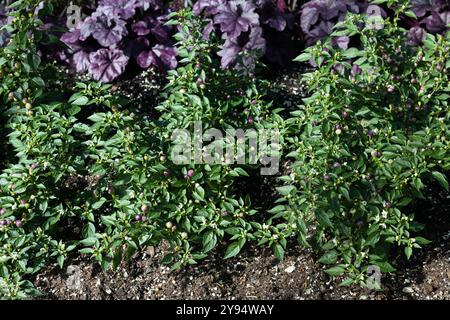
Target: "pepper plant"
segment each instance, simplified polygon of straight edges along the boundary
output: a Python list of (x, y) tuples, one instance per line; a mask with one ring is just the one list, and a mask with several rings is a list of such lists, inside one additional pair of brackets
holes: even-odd
[(402, 247), (408, 259), (416, 249), (429, 242), (416, 233), (423, 228), (414, 219), (414, 199), (423, 198), (423, 187), (434, 178), (448, 191), (447, 173), (450, 166), (449, 122), (449, 104), (450, 32), (443, 36), (427, 34), (423, 46), (412, 46), (408, 41), (407, 31), (399, 25), (400, 17), (407, 9), (407, 4), (402, 2), (395, 4), (391, 1), (393, 16), (384, 20), (384, 28), (373, 28), (363, 16), (349, 14), (346, 20), (337, 25), (332, 36), (350, 36), (354, 45), (345, 51), (328, 40), (308, 49), (296, 59), (301, 62), (312, 61), (318, 66), (314, 71), (305, 75), (310, 94), (289, 119), (291, 151), (288, 155), (292, 160), (291, 171), (280, 179), (286, 184), (280, 188), (280, 205), (273, 209), (274, 218), (295, 221), (299, 226), (296, 233), (301, 243), (321, 250), (323, 254), (319, 261), (329, 266), (328, 273), (334, 276), (346, 274), (343, 284), (363, 284), (366, 280), (366, 270), (373, 265), (378, 266), (383, 272), (395, 270), (390, 263), (389, 247)]

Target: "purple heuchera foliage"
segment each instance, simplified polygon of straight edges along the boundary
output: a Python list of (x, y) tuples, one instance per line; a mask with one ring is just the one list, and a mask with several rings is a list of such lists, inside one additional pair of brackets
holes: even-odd
[(215, 23), (220, 25), (221, 31), (226, 35), (225, 39), (236, 38), (241, 35), (241, 33), (249, 31), (251, 27), (259, 25), (259, 16), (255, 12), (255, 7), (252, 2), (244, 0), (231, 0), (219, 5), (217, 14), (214, 19)]
[(118, 49), (109, 49), (103, 48), (91, 54), (89, 60), (90, 60), (89, 71), (95, 80), (101, 80), (105, 82), (110, 82), (116, 78), (118, 74), (123, 73), (128, 63), (128, 57), (124, 55), (122, 51)]
[[(283, 31), (292, 23), (288, 20), (293, 16), (287, 10), (285, 0), (278, 0), (275, 2), (271, 0), (198, 0), (195, 4), (193, 9), (195, 14), (202, 14), (210, 21), (204, 31), (204, 37), (208, 38), (215, 25), (219, 26), (224, 42), (218, 55), (222, 57), (221, 65), (225, 68), (234, 66), (240, 69), (243, 67), (250, 69), (256, 60), (256, 55), (266, 51), (267, 42), (265, 40), (263, 27), (267, 26), (279, 32)], [(237, 59), (242, 52), (242, 59)]]
[(101, 46), (105, 47), (109, 47), (114, 46), (121, 41), (123, 37), (127, 35), (126, 21), (123, 20), (117, 16), (108, 14), (108, 12), (102, 11), (95, 11), (92, 15), (84, 24), (89, 23), (89, 32), (98, 42)]
[[(311, 45), (331, 33), (336, 22), (344, 20), (347, 12), (372, 15), (376, 14), (385, 17), (386, 13), (382, 8), (376, 5), (371, 5), (353, 0), (343, 0), (339, 1), (331, 0), (313, 0), (307, 2), (303, 5), (301, 10), (300, 25), (302, 30), (306, 37), (307, 45)], [(348, 43), (347, 38), (334, 40), (334, 44), (343, 49), (347, 49)]]
[[(0, 28), (1, 28), (5, 25), (10, 22), (12, 18), (8, 16), (7, 15), (7, 10), (3, 4), (0, 4)], [(8, 39), (9, 38), (9, 34), (5, 31), (0, 31), (0, 47), (3, 47)]]
[(110, 83), (123, 73), (131, 58), (136, 59), (136, 64), (146, 69), (152, 65), (162, 70), (177, 67), (176, 52), (170, 41), (171, 29), (163, 24), (167, 11), (162, 0), (99, 0), (98, 5), (88, 17), (74, 28), (62, 35), (61, 40), (68, 46), (71, 53), (71, 64), (76, 72), (87, 72), (95, 79)]
[(406, 45), (413, 46), (421, 45), (425, 39), (426, 35), (426, 31), (422, 28), (419, 26), (418, 26), (411, 28), (408, 32)]
[(175, 48), (161, 45), (155, 45), (151, 50), (142, 52), (138, 55), (137, 60), (138, 64), (143, 68), (147, 68), (152, 65), (156, 66), (162, 71), (168, 68), (171, 69), (175, 68), (177, 66), (176, 53)]
[(251, 67), (256, 61), (256, 55), (253, 53), (257, 50), (264, 52), (265, 47), (266, 43), (264, 38), (262, 36), (262, 29), (259, 27), (254, 27), (248, 35), (248, 40), (243, 42), (241, 37), (236, 39), (232, 38), (228, 38), (225, 42), (218, 54), (222, 59), (221, 64), (222, 68), (227, 68), (234, 64), (239, 54), (241, 54), (242, 59), (241, 61), (242, 65), (237, 65), (238, 69), (241, 69), (243, 67)]

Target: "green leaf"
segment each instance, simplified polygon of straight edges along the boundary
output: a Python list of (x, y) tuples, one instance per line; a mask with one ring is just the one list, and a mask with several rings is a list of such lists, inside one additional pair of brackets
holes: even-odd
[(337, 276), (342, 275), (345, 271), (346, 270), (344, 266), (338, 265), (340, 266), (337, 266), (330, 268), (324, 271), (328, 274), (332, 276)]
[(442, 173), (435, 171), (433, 173), (432, 171), (432, 176), (447, 190), (445, 191), (449, 191), (449, 185), (446, 176), (445, 177)]
[(294, 59), (293, 61), (298, 62), (303, 62), (308, 61), (312, 58), (310, 54), (305, 52), (306, 53), (303, 53)]
[(338, 254), (335, 250), (331, 250), (333, 251), (326, 252), (318, 261), (323, 264), (333, 264), (337, 261), (338, 255)]
[(417, 20), (417, 16), (416, 15), (412, 10), (409, 10), (405, 12), (405, 14), (406, 16)]
[(354, 283), (354, 279), (353, 279), (349, 277), (345, 279), (338, 285), (343, 287), (345, 286), (349, 286)]
[(286, 196), (290, 194), (293, 190), (296, 190), (296, 187), (291, 185), (286, 186), (278, 187), (276, 188), (281, 195)]
[(278, 244), (278, 243), (274, 245), (274, 253), (276, 258), (280, 261), (282, 261), (284, 258), (284, 249), (281, 244)]
[(106, 199), (105, 198), (101, 198), (101, 199), (92, 205), (92, 207), (95, 211), (96, 210), (102, 207), (102, 206), (106, 201)]
[(422, 245), (426, 245), (431, 243), (432, 242), (422, 237), (416, 237), (415, 239), (417, 243), (421, 244)]
[(404, 251), (407, 258), (409, 260), (412, 254), (412, 248), (410, 247), (405, 247)]
[(58, 266), (62, 269), (64, 264), (65, 258), (65, 256), (63, 255), (59, 255), (57, 259)]
[(240, 251), (245, 243), (245, 239), (241, 239), (241, 240), (231, 243), (228, 247), (225, 254), (224, 259), (228, 259), (233, 257), (237, 255)]
[(351, 59), (361, 55), (363, 52), (358, 50), (357, 48), (350, 48), (344, 51), (343, 52), (343, 56), (347, 59)]
[(72, 102), (72, 105), (81, 106), (82, 106), (86, 105), (89, 101), (90, 100), (86, 97), (84, 96), (80, 96), (82, 97), (79, 97)]

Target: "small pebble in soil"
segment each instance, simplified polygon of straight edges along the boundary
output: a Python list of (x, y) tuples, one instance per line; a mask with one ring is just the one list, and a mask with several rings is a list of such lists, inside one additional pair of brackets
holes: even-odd
[(291, 265), (293, 266), (290, 266), (284, 270), (286, 273), (291, 273), (296, 269), (295, 266)]

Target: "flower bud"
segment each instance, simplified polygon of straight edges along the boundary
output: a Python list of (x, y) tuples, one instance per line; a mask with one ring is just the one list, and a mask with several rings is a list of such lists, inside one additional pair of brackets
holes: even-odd
[(143, 219), (142, 215), (138, 214), (135, 216), (135, 220), (138, 222), (142, 221)]
[(148, 212), (149, 208), (148, 205), (143, 204), (141, 207), (141, 211), (144, 213)]
[(331, 177), (327, 174), (326, 173), (323, 177), (324, 180), (326, 181), (330, 181), (331, 179)]
[(377, 158), (381, 156), (381, 152), (377, 150), (372, 150), (371, 155), (373, 158)]

